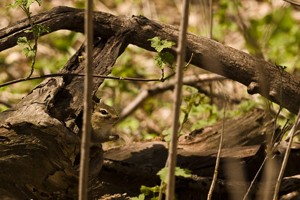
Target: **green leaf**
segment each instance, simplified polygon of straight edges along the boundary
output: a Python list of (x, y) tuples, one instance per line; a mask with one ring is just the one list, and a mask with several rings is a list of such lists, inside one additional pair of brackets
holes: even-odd
[(29, 57), (33, 57), (35, 55), (35, 51), (31, 49), (28, 47), (27, 47), (23, 49), (23, 51), (25, 55), (25, 56)]
[(23, 5), (23, 0), (15, 0), (15, 2), (10, 4), (9, 7), (11, 8), (15, 8), (19, 6)]
[(26, 57), (35, 57), (33, 56), (37, 53), (36, 52), (32, 47), (31, 49), (30, 43), (26, 37), (19, 37), (17, 41), (17, 44), (21, 46), (26, 46), (23, 49), (23, 51)]
[(141, 192), (147, 196), (148, 195), (152, 193), (158, 193), (159, 191), (159, 186), (157, 186), (157, 185), (153, 187), (149, 187), (142, 185), (140, 189)]
[(164, 183), (168, 182), (167, 181), (168, 175), (168, 168), (166, 167), (164, 168), (162, 168), (157, 174)]
[(165, 66), (162, 59), (159, 55), (156, 55), (154, 58), (156, 66), (157, 65), (162, 69), (164, 69)]
[[(191, 175), (191, 171), (187, 169), (179, 168), (181, 167), (176, 167), (175, 170), (175, 176), (180, 176), (185, 178), (189, 178), (193, 175)], [(157, 174), (164, 183), (167, 183), (168, 173), (168, 167), (164, 167), (166, 168), (162, 168)]]
[(17, 44), (20, 45), (27, 45), (29, 42), (27, 38), (28, 37), (19, 37), (17, 40)]
[(175, 46), (175, 43), (171, 41), (165, 40), (161, 40), (161, 38), (159, 37), (155, 37), (147, 40), (151, 41), (151, 47), (153, 47), (157, 52), (161, 52), (162, 50), (166, 48), (171, 48), (174, 44)]
[(178, 176), (180, 176), (186, 178), (190, 178), (192, 175), (190, 170), (181, 168), (180, 167), (176, 167), (175, 171), (175, 175)]
[(168, 66), (172, 66), (172, 65), (174, 62), (174, 57), (171, 53), (167, 52), (160, 52), (159, 54), (154, 57), (155, 61), (155, 64), (159, 66), (162, 70), (163, 69), (168, 65)]
[(40, 7), (42, 0), (15, 0), (15, 2), (9, 5), (9, 7), (14, 8), (21, 6), (24, 8), (25, 8), (29, 10), (29, 8), (31, 5), (32, 4), (35, 2), (37, 2), (39, 5)]
[(171, 138), (171, 131), (169, 130), (164, 130), (163, 129), (162, 134), (164, 137), (164, 141), (169, 142), (170, 142)]
[(29, 8), (31, 5), (32, 4), (35, 2), (37, 2), (39, 6), (41, 6), (42, 0), (27, 0), (26, 7), (27, 8)]
[(162, 77), (164, 77), (164, 71), (163, 71), (166, 66), (171, 67), (169, 68), (173, 69), (172, 65), (174, 62), (174, 57), (171, 53), (167, 52), (162, 52), (163, 49), (167, 48), (171, 48), (175, 43), (171, 41), (163, 40), (162, 41), (160, 37), (156, 37), (147, 40), (151, 41), (151, 45), (158, 53), (159, 54), (154, 57), (155, 63), (155, 64), (159, 66), (162, 71)]
[(32, 27), (32, 31), (36, 36), (40, 37), (39, 36), (44, 33), (48, 33), (50, 31), (49, 27), (42, 25), (35, 25)]
[(174, 58), (173, 54), (172, 54), (168, 52), (160, 52), (159, 55), (162, 59), (163, 63), (171, 65), (174, 63)]
[(13, 8), (19, 7), (20, 6), (27, 10), (29, 13), (29, 9), (32, 3), (33, 4), (35, 2), (37, 2), (39, 6), (41, 6), (42, 0), (15, 0), (15, 2), (10, 4), (8, 7)]
[(35, 0), (27, 0), (26, 7), (27, 8), (29, 8), (31, 4), (35, 2)]
[(144, 200), (145, 199), (145, 195), (144, 194), (141, 194), (137, 197), (133, 197), (129, 199), (133, 200)]

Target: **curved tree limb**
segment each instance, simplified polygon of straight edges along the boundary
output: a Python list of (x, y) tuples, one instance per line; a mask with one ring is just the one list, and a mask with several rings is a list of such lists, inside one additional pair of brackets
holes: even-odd
[[(258, 93), (294, 113), (297, 113), (300, 103), (300, 81), (272, 63), (256, 58), (248, 54), (204, 37), (200, 37), (192, 34), (187, 34), (187, 58), (193, 56), (191, 63), (197, 66), (241, 83), (247, 87), (250, 94)], [(130, 37), (127, 38), (127, 42), (148, 50), (154, 51), (148, 39), (158, 36), (165, 40), (177, 41), (178, 29), (172, 26), (158, 23), (141, 16), (123, 17), (101, 12), (94, 12), (94, 32), (96, 37), (107, 38), (120, 32), (130, 32)], [(32, 17), (36, 24), (44, 25), (49, 27), (51, 32), (62, 29), (67, 29), (72, 31), (83, 32), (84, 10), (65, 7), (56, 7), (49, 11), (36, 15)], [(34, 37), (29, 33), (24, 32), (30, 28), (28, 20), (22, 20), (4, 29), (0, 30), (0, 51), (15, 46), (18, 37), (25, 36), (32, 39)], [(259, 81), (263, 74), (263, 84)]]

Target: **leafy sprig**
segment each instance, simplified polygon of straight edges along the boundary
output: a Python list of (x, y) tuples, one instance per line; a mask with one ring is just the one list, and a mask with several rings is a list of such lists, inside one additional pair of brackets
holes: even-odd
[(15, 8), (19, 7), (23, 10), (27, 17), (29, 21), (31, 29), (24, 32), (27, 33), (32, 33), (34, 42), (30, 42), (26, 36), (22, 37), (18, 37), (17, 44), (23, 47), (23, 51), (26, 57), (32, 58), (31, 59), (31, 69), (30, 73), (27, 78), (30, 78), (34, 71), (34, 67), (36, 59), (37, 50), (38, 44), (38, 38), (44, 33), (45, 33), (49, 32), (49, 28), (45, 26), (37, 24), (36, 25), (32, 19), (32, 14), (30, 10), (31, 5), (35, 2), (37, 2), (39, 6), (41, 6), (42, 0), (15, 0), (15, 2), (9, 5), (10, 8)]
[(175, 44), (174, 42), (166, 40), (163, 40), (159, 37), (155, 37), (148, 40), (151, 42), (151, 47), (152, 47), (159, 53), (154, 57), (155, 63), (155, 64), (159, 66), (161, 70), (162, 74), (162, 79), (164, 79), (164, 71), (165, 67), (168, 67), (172, 69), (173, 71), (173, 66), (175, 59), (173, 54), (169, 52), (165, 51), (162, 50), (167, 49), (171, 49)]

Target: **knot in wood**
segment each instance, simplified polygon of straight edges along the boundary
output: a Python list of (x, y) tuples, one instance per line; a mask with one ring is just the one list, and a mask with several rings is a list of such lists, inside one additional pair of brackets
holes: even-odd
[(132, 19), (136, 22), (141, 26), (145, 27), (149, 26), (149, 28), (162, 28), (162, 27), (159, 23), (153, 22), (155, 21), (150, 20), (144, 16), (140, 15), (138, 16), (132, 15)]

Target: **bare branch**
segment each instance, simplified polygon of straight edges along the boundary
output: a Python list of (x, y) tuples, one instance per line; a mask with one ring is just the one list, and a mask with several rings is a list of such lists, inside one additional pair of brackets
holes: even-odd
[[(38, 76), (32, 76), (29, 78), (22, 78), (10, 81), (0, 84), (0, 88), (3, 87), (17, 83), (27, 81), (39, 79), (42, 79), (51, 77), (55, 77), (72, 76), (85, 76), (85, 74), (78, 73), (52, 73), (54, 74), (49, 74)], [(148, 82), (155, 82), (157, 81), (162, 82), (170, 78), (170, 76), (168, 76), (163, 79), (159, 78), (160, 79), (146, 79), (142, 78), (124, 77), (109, 76), (101, 75), (97, 75), (93, 74), (92, 77), (97, 78), (107, 79), (120, 80), (129, 81)]]

